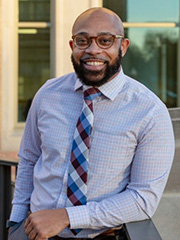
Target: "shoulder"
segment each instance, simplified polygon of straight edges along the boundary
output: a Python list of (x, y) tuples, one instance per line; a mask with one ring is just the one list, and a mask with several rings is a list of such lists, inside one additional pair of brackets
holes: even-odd
[(47, 80), (45, 84), (41, 87), (39, 91), (53, 90), (57, 90), (56, 91), (62, 88), (70, 87), (74, 86), (75, 82), (77, 78), (76, 74), (73, 72), (74, 73), (70, 73), (57, 78), (54, 78)]
[(149, 89), (146, 86), (139, 82), (126, 75), (124, 75), (124, 87), (123, 85), (124, 98), (127, 99), (128, 111), (132, 114), (133, 114), (134, 118), (142, 119), (143, 121), (142, 127), (150, 123), (152, 124), (156, 124), (161, 125), (171, 124), (171, 121), (168, 110), (166, 106), (161, 100), (158, 96)]
[(70, 73), (68, 74), (67, 74), (58, 78), (54, 78), (47, 80), (37, 92), (34, 97), (32, 103), (32, 105), (30, 106), (39, 111), (40, 107), (48, 105), (54, 102), (54, 103), (58, 102), (62, 95), (67, 94), (74, 92), (74, 87), (77, 77), (75, 73)]
[(146, 105), (151, 106), (155, 106), (161, 108), (166, 108), (165, 104), (162, 101), (159, 97), (144, 85), (136, 80), (126, 75), (124, 75), (125, 79), (124, 90), (128, 92), (126, 93), (138, 104), (140, 104), (144, 106)]
[(35, 95), (35, 98), (43, 98), (43, 96), (47, 96), (52, 97), (57, 94), (59, 94), (63, 91), (72, 90), (74, 89), (74, 87), (77, 77), (75, 73), (71, 73), (67, 74), (57, 78), (54, 78), (47, 80), (37, 92)]

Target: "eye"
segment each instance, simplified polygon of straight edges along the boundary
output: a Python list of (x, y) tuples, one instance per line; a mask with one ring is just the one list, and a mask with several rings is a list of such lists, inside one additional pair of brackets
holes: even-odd
[(107, 46), (111, 44), (112, 44), (113, 39), (112, 36), (106, 35), (100, 35), (102, 36), (98, 36), (98, 41), (100, 45)]
[(76, 36), (76, 39), (75, 40), (77, 45), (80, 46), (88, 45), (89, 42), (87, 37), (83, 36)]

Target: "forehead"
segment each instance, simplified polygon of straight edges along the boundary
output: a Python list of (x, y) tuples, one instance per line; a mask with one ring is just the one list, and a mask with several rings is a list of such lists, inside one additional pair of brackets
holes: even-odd
[(101, 12), (95, 12), (93, 13), (84, 15), (79, 17), (79, 19), (74, 23), (72, 34), (75, 35), (82, 32), (87, 33), (90, 35), (95, 35), (104, 32), (106, 32), (114, 34), (118, 34), (122, 33), (122, 26), (120, 20), (115, 15), (107, 13)]

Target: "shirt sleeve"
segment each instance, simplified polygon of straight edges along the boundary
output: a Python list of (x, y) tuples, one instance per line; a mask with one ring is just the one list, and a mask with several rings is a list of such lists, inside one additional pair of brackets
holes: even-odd
[(19, 160), (17, 176), (15, 185), (14, 198), (12, 203), (13, 205), (10, 217), (11, 221), (19, 222), (24, 219), (27, 215), (27, 213), (30, 208), (30, 197), (32, 193), (33, 189), (33, 172), (34, 166), (36, 162), (41, 154), (41, 145), (40, 136), (37, 125), (38, 102), (37, 98), (36, 96), (29, 111), (23, 136), (18, 154)]
[(130, 180), (126, 188), (123, 192), (114, 195), (99, 202), (91, 201), (84, 206), (78, 206), (66, 208), (70, 219), (70, 226), (72, 229), (81, 228), (86, 228), (99, 229), (103, 227), (113, 227), (128, 222), (144, 220), (152, 217), (157, 208), (167, 181), (171, 167), (174, 155), (174, 138), (171, 120), (166, 107), (160, 107), (158, 106), (152, 114), (146, 118), (142, 127), (143, 130), (139, 133), (137, 145), (131, 167)]

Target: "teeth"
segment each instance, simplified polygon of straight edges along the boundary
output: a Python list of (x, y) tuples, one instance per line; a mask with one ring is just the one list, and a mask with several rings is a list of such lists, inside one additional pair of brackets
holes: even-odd
[(87, 65), (95, 66), (99, 66), (105, 64), (102, 62), (86, 62)]

